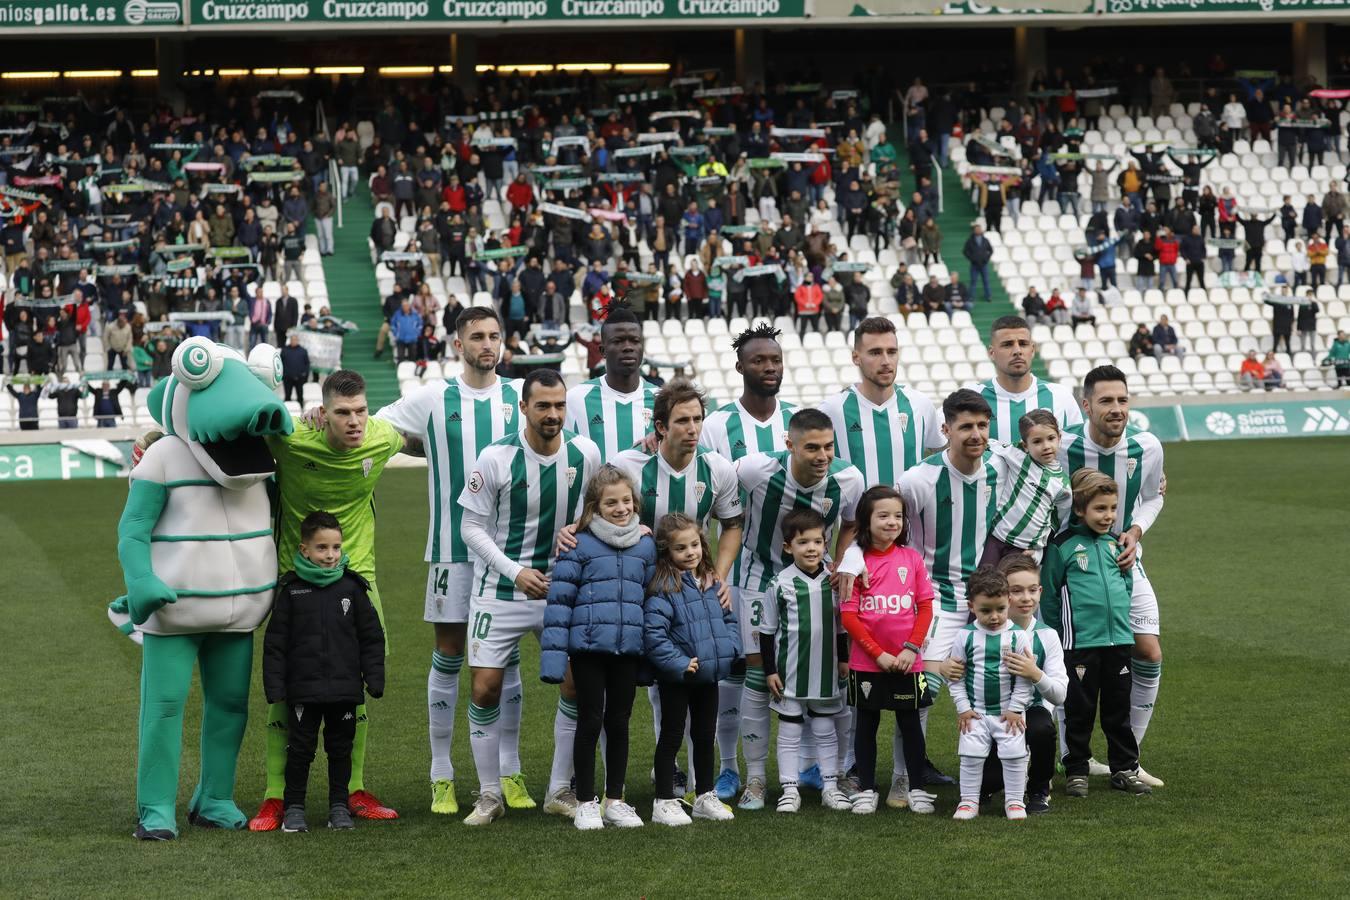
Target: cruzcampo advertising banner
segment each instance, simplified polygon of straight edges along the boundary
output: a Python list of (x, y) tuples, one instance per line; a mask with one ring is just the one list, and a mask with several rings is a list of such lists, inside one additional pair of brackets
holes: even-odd
[(148, 26), (180, 26), (183, 21), (183, 6), (181, 0), (81, 0), (77, 2), (57, 2), (53, 0), (3, 0), (0, 4), (0, 31), (15, 30), (122, 28)]
[(40, 444), (0, 445), (0, 486), (6, 482), (40, 480), (72, 480), (125, 477), (131, 454), (132, 441), (72, 440)]
[(433, 24), (462, 21), (600, 20), (787, 18), (804, 16), (806, 0), (191, 0), (192, 28), (236, 27), (260, 24), (317, 25), (380, 22), (420, 23)]

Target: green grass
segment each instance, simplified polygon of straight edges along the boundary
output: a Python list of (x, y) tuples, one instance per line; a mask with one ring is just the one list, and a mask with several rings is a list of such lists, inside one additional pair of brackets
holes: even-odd
[[(392, 634), (388, 695), (373, 705), (367, 784), (404, 815), (397, 823), (361, 823), (355, 833), (294, 835), (205, 832), (186, 827), (173, 845), (145, 845), (132, 841), (139, 650), (109, 627), (102, 605), (121, 590), (113, 536), (126, 488), (118, 481), (13, 485), (0, 488), (0, 546), (5, 547), (5, 800), (0, 824), (1, 896), (233, 895), (564, 896), (850, 896), (947, 894), (982, 884), (1002, 895), (1145, 896), (1243, 895), (1344, 896), (1350, 876), (1345, 854), (1347, 627), (1344, 572), (1347, 438), (1169, 445), (1167, 509), (1146, 542), (1150, 574), (1161, 597), (1166, 662), (1159, 708), (1144, 748), (1147, 768), (1169, 782), (1151, 798), (1130, 799), (1095, 781), (1088, 801), (1056, 799), (1053, 814), (1017, 826), (992, 816), (955, 824), (953, 789), (940, 790), (939, 816), (923, 817), (886, 811), (867, 819), (822, 811), (812, 791), (798, 817), (743, 813), (731, 824), (583, 836), (539, 812), (517, 813), (481, 832), (428, 812), (425, 688), (431, 629), (421, 621), (426, 488), (422, 471), (395, 470), (384, 475), (378, 495), (380, 580)], [(540, 799), (547, 778), (556, 691), (536, 680), (536, 646), (526, 649), (525, 765), (533, 793)], [(255, 684), (252, 720), (241, 758), (237, 801), (251, 815), (263, 788), (263, 698)], [(651, 711), (640, 696), (634, 715), (630, 800), (650, 816)], [(944, 697), (931, 720), (930, 754), (949, 773), (956, 770), (953, 712)], [(455, 754), (462, 806), (475, 780), (460, 708)], [(196, 774), (196, 695), (185, 740), (180, 818)], [(314, 766), (311, 815), (318, 819), (325, 775)]]

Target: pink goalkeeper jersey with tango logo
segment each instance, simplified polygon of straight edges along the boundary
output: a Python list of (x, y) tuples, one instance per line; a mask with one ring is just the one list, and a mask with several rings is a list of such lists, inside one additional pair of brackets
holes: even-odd
[[(880, 553), (870, 550), (863, 553), (856, 545), (848, 550), (842, 568), (848, 571), (857, 571), (857, 554), (861, 554), (863, 563), (869, 575), (870, 586), (864, 590), (861, 578), (855, 580), (852, 596), (841, 605), (841, 612), (854, 611), (883, 651), (897, 656), (912, 635), (919, 612), (919, 601), (932, 601), (934, 589), (920, 554), (909, 546), (893, 545), (889, 551)], [(851, 644), (849, 666), (855, 670), (876, 672), (881, 670), (876, 661), (855, 642)], [(923, 663), (921, 657), (915, 661), (913, 671), (920, 671)]]

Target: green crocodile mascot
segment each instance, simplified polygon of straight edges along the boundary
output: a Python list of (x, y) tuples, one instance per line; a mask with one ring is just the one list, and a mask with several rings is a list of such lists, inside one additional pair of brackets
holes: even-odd
[(279, 353), (268, 344), (257, 345), (246, 358), (233, 349), (198, 336), (183, 342), (174, 352), (171, 374), (149, 392), (149, 411), (166, 433), (149, 447), (131, 473), (130, 493), (118, 527), (118, 552), (126, 583), (125, 613), (142, 636), (143, 652), (137, 774), (138, 839), (167, 841), (177, 836), (176, 808), (184, 709), (195, 666), (199, 669), (203, 698), (200, 779), (189, 805), (188, 822), (204, 827), (242, 829), (248, 821), (233, 801), (237, 756), (246, 727), (254, 632), (269, 614), (276, 580), (277, 565), (267, 484), (275, 465), (263, 437), (292, 432), (292, 421), (275, 389), (282, 379)]

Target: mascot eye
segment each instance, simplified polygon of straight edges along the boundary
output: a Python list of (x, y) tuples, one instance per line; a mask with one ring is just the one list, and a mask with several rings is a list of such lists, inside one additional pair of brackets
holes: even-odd
[(209, 386), (216, 378), (223, 367), (224, 355), (216, 344), (204, 337), (193, 337), (181, 343), (174, 353), (171, 366), (174, 376), (190, 390), (200, 390)]
[(248, 364), (250, 369), (263, 383), (271, 389), (279, 387), (283, 381), (283, 368), (279, 351), (269, 344), (264, 343), (255, 346), (248, 356)]

